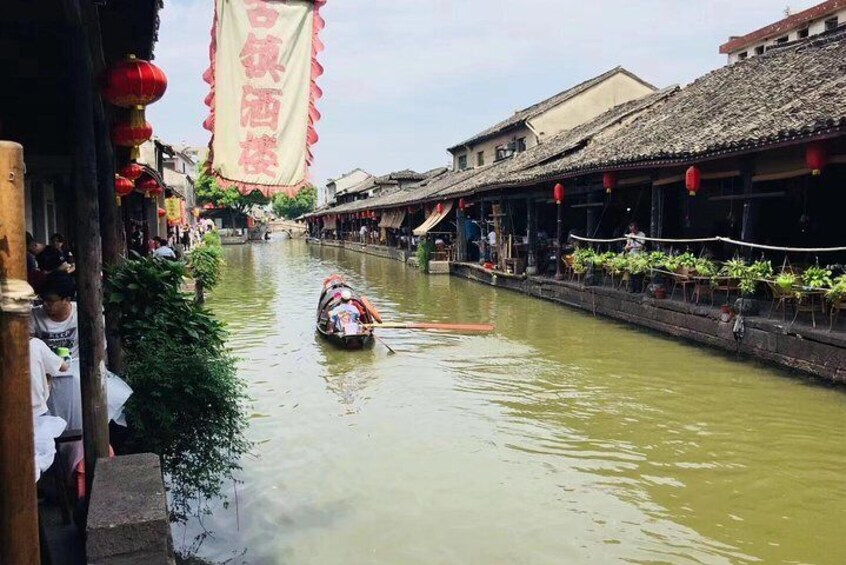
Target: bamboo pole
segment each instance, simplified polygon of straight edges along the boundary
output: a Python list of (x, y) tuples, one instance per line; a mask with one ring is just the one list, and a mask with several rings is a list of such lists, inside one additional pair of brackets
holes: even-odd
[(94, 129), (94, 93), (96, 86), (87, 31), (82, 20), (81, 0), (66, 0), (69, 18), (70, 95), (72, 99), (74, 146), (74, 167), (73, 178), (78, 250), (77, 264), (78, 304), (78, 329), (80, 345), (80, 374), (86, 480), (89, 494), (97, 458), (108, 458), (109, 443), (107, 401), (105, 382), (105, 334), (102, 295), (102, 257), (98, 192), (97, 134)]
[(31, 565), (40, 562), (34, 459), (33, 416), (31, 405), (29, 357), (29, 331), (32, 291), (26, 281), (27, 270), (26, 263), (23, 147), (16, 143), (0, 140), (0, 242), (0, 287), (2, 294), (2, 312), (0, 316), (0, 389), (0, 500), (0, 563)]

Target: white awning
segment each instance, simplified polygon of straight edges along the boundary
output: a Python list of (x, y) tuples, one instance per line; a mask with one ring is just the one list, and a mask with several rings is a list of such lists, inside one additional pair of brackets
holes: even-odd
[(392, 210), (383, 211), (379, 225), (380, 228), (384, 228), (399, 229), (402, 225), (405, 219), (406, 213), (405, 209), (396, 209)]
[(443, 208), (441, 213), (438, 213), (437, 206), (423, 223), (413, 231), (414, 235), (419, 236), (425, 235), (436, 226), (451, 212), (453, 204), (452, 201), (443, 202)]

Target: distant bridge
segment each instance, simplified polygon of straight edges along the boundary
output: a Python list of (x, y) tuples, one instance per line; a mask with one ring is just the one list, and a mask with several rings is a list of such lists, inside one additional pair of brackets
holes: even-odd
[(297, 221), (282, 219), (276, 219), (269, 223), (271, 233), (279, 233), (286, 232), (292, 239), (299, 237), (301, 238), (306, 236), (307, 232), (305, 224), (296, 222)]

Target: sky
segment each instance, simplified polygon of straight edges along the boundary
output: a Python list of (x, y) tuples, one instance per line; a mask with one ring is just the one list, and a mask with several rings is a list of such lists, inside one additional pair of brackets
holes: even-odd
[[(319, 83), (325, 94), (318, 107), (324, 118), (316, 125), (320, 138), (310, 176), (317, 185), (358, 167), (377, 175), (408, 168), (420, 171), (452, 164), (446, 149), (520, 110), (620, 64), (655, 86), (683, 85), (725, 64), (727, 58), (717, 50), (731, 35), (742, 35), (782, 18), (787, 5), (795, 12), (819, 3), (813, 0), (569, 0), (329, 0), (321, 12), (328, 25), (320, 37), (327, 47), (320, 59), (326, 71)], [(200, 76), (209, 64), (208, 55), (213, 0), (165, 0), (154, 60), (169, 76), (166, 96), (147, 110), (156, 135), (170, 144), (208, 145), (209, 135), (201, 126), (207, 110), (202, 102), (209, 89)]]

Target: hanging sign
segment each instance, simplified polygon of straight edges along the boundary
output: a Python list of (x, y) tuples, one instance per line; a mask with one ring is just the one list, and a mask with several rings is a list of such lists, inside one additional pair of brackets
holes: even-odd
[(319, 12), (326, 0), (216, 0), (216, 10), (211, 42), (211, 66), (203, 77), (212, 87), (206, 101), (212, 111), (203, 126), (212, 132), (209, 160), (211, 171), (223, 188), (235, 187), (245, 194), (258, 190), (268, 196), (280, 192), (293, 195), (307, 183), (308, 168), (312, 160), (310, 148), (318, 139), (314, 126), (320, 115), (314, 104), (322, 94), (315, 81), (324, 72), (316, 58), (322, 47), (318, 35), (324, 24)]
[(183, 223), (182, 208), (182, 203), (181, 199), (175, 197), (165, 198), (165, 207), (167, 220), (170, 225), (178, 225)]

